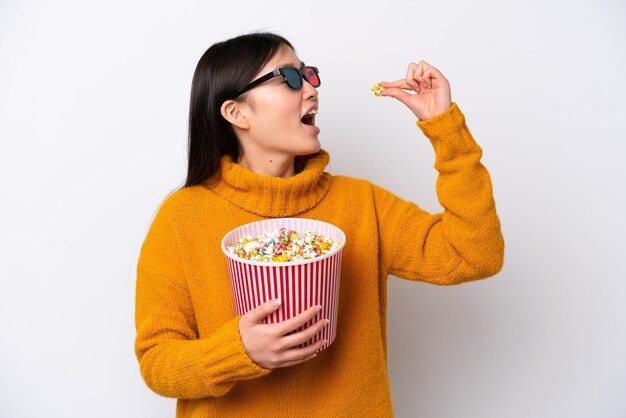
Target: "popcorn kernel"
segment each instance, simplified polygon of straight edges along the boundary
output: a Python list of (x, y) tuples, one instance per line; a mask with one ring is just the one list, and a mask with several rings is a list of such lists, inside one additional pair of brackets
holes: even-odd
[(371, 89), (375, 96), (380, 96), (383, 90), (385, 90), (386, 89), (379, 84), (377, 82)]

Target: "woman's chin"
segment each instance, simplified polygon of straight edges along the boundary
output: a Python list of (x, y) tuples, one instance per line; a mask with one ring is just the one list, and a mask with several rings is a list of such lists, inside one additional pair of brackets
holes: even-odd
[(321, 148), (321, 144), (317, 135), (307, 135), (302, 137), (298, 140), (297, 144), (294, 150), (296, 155), (307, 155), (312, 154), (318, 152)]
[(316, 135), (310, 147), (310, 151), (306, 154), (312, 154), (318, 152), (321, 148), (321, 144), (318, 137)]

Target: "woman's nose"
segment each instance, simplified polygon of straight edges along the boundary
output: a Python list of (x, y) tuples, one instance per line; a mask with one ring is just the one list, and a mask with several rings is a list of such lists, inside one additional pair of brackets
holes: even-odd
[(305, 99), (308, 99), (312, 97), (317, 98), (318, 94), (318, 92), (317, 88), (313, 87), (307, 80), (303, 78), (303, 88), (302, 88)]

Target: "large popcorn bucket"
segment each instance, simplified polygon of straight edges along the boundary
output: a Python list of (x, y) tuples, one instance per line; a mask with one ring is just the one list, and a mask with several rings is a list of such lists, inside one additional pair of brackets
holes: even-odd
[[(325, 348), (333, 342), (336, 336), (337, 315), (340, 281), (342, 250), (345, 244), (345, 233), (335, 226), (318, 220), (298, 218), (276, 218), (251, 223), (238, 227), (225, 235), (221, 244), (222, 250), (227, 256), (229, 273), (236, 313), (239, 317), (269, 300), (280, 299), (282, 303), (279, 309), (263, 321), (268, 324), (281, 322), (297, 315), (314, 305), (321, 305), (322, 309), (313, 319), (294, 332), (298, 332), (307, 328), (323, 318), (327, 318), (331, 322), (315, 336), (300, 346), (303, 347), (324, 339), (329, 341)], [(302, 233), (312, 230), (342, 244), (337, 248), (324, 255), (311, 259), (286, 262), (260, 262), (244, 259), (230, 253), (227, 248), (243, 237), (256, 235), (284, 227)]]

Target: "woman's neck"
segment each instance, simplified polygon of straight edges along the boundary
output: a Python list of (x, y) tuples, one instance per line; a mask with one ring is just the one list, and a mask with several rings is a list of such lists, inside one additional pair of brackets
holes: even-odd
[(289, 178), (295, 175), (294, 162), (295, 158), (292, 156), (288, 156), (277, 154), (257, 154), (247, 153), (242, 156), (238, 162), (241, 166), (260, 175), (284, 178)]

